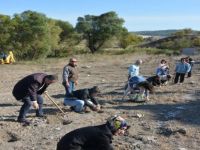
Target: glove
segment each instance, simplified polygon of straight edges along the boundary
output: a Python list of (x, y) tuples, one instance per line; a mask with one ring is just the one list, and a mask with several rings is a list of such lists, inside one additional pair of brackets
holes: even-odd
[(39, 105), (38, 105), (37, 101), (33, 101), (33, 104), (32, 104), (35, 109), (39, 109)]

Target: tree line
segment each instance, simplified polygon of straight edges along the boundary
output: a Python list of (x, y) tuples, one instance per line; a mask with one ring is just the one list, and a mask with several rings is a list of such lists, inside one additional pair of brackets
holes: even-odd
[(13, 50), (13, 52), (18, 59), (30, 60), (48, 57), (55, 57), (66, 56), (73, 52), (74, 47), (80, 43), (81, 41), (85, 40), (85, 47), (89, 52), (94, 53), (100, 50), (103, 45), (108, 41), (114, 37), (119, 41), (119, 47), (125, 48), (129, 45), (133, 45), (143, 40), (142, 38), (136, 35), (129, 33), (127, 29), (123, 27), (124, 21), (121, 17), (120, 19), (117, 14), (113, 11), (102, 14), (98, 16), (90, 15), (86, 15), (83, 17), (78, 17), (76, 26), (74, 27), (67, 21), (58, 20), (49, 18), (44, 14), (37, 12), (28, 10), (23, 12), (20, 14), (15, 14), (11, 16), (0, 14), (0, 51), (5, 52), (9, 50)]

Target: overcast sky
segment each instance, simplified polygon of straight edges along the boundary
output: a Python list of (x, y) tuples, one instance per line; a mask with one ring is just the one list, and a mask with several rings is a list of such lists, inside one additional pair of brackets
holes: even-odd
[(200, 30), (200, 0), (0, 0), (0, 14), (8, 15), (12, 16), (16, 13), (22, 13), (23, 11), (30, 10), (39, 12), (44, 14), (48, 17), (56, 19), (59, 19), (70, 22), (75, 27), (77, 20), (78, 17), (83, 17), (86, 15), (100, 15), (107, 12), (111, 11), (115, 11), (119, 17), (125, 20), (124, 26), (130, 31), (158, 30), (190, 28), (196, 30)]

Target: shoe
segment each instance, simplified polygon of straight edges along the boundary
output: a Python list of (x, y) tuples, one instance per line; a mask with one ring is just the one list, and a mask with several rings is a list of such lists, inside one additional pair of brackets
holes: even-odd
[(36, 117), (41, 118), (47, 118), (47, 116), (43, 114), (36, 114)]
[(16, 120), (24, 125), (22, 126), (29, 126), (31, 123), (32, 122), (28, 120), (23, 118), (18, 118), (18, 120)]
[(71, 111), (75, 111), (75, 109), (72, 105), (70, 108)]

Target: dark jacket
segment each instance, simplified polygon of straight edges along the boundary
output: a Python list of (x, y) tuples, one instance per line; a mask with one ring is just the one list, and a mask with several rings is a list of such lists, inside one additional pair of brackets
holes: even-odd
[(149, 77), (148, 76), (147, 81), (153, 85), (154, 86), (160, 85), (161, 83), (160, 79), (158, 75), (153, 76)]
[(80, 128), (75, 130), (68, 133), (64, 136), (61, 139), (58, 143), (57, 146), (57, 150), (113, 150), (113, 148), (111, 144), (112, 142), (112, 134), (110, 130), (106, 124), (102, 124), (104, 125), (94, 126), (92, 126)]
[(20, 100), (27, 96), (30, 96), (32, 102), (37, 100), (37, 94), (41, 94), (45, 91), (48, 86), (48, 85), (44, 83), (44, 79), (46, 75), (47, 74), (41, 73), (34, 73), (36, 74), (32, 74), (25, 77), (16, 83), (12, 92), (14, 97), (18, 100)]
[(72, 92), (72, 96), (81, 100), (88, 101), (86, 100), (91, 100), (95, 105), (99, 104), (96, 98), (92, 96), (91, 95), (91, 89), (79, 89), (81, 90), (77, 90)]

